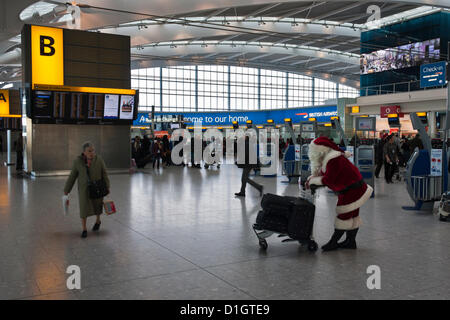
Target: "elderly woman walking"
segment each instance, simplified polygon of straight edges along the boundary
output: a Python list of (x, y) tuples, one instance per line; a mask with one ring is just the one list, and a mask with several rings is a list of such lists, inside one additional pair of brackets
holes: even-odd
[(76, 180), (78, 179), (78, 191), (79, 197), (80, 217), (82, 220), (82, 228), (83, 226), (82, 238), (87, 238), (87, 229), (86, 225), (87, 217), (96, 216), (97, 219), (92, 231), (99, 231), (101, 222), (100, 217), (103, 211), (103, 198), (95, 199), (91, 199), (89, 192), (89, 181), (99, 181), (103, 179), (106, 186), (107, 192), (109, 195), (110, 183), (106, 170), (105, 164), (102, 158), (96, 155), (94, 145), (89, 142), (85, 142), (82, 147), (83, 153), (75, 159), (70, 175), (65, 185), (64, 194), (67, 195), (71, 192)]

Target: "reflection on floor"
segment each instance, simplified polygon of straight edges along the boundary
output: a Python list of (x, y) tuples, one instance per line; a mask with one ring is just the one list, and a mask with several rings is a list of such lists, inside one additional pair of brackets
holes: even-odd
[[(357, 238), (359, 247), (357, 251), (344, 250), (326, 253), (319, 251), (313, 254), (293, 243), (282, 244), (276, 237), (270, 238), (267, 252), (260, 251), (257, 240), (251, 228), (260, 207), (260, 198), (257, 191), (248, 186), (246, 199), (238, 199), (232, 195), (239, 190), (241, 170), (233, 166), (223, 166), (219, 171), (176, 167), (157, 171), (144, 170), (133, 175), (112, 175), (112, 196), (119, 210), (117, 215), (103, 218), (103, 224), (98, 235), (89, 230), (88, 239), (82, 239), (75, 188), (71, 195), (70, 216), (63, 217), (61, 198), (65, 177), (32, 179), (16, 176), (14, 168), (1, 167), (0, 174), (0, 299), (420, 299), (450, 299), (450, 279), (448, 275), (450, 264), (450, 224), (442, 223), (433, 214), (402, 211), (401, 205), (411, 204), (403, 183), (386, 185), (380, 178), (376, 184), (377, 196), (362, 208), (363, 225)], [(319, 245), (325, 244), (333, 231), (335, 196), (323, 189), (317, 202), (317, 216), (315, 226), (315, 236)], [(299, 186), (284, 184), (285, 176), (276, 178), (255, 178), (265, 185), (265, 192), (296, 196)], [(76, 265), (82, 269), (81, 290), (68, 291), (66, 284), (67, 278), (66, 267)], [(381, 267), (381, 290), (369, 290), (367, 286), (367, 268), (372, 265)], [(95, 220), (87, 221), (92, 228)]]

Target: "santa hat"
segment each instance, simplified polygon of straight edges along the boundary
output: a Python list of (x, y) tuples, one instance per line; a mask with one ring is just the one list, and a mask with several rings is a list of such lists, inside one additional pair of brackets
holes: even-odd
[(327, 137), (319, 137), (312, 142), (312, 144), (319, 146), (324, 146), (333, 149), (333, 150), (343, 152), (332, 140)]
[(327, 137), (320, 137), (312, 141), (312, 142), (309, 148), (313, 152), (319, 152), (328, 153), (331, 151), (337, 151), (343, 153), (348, 159), (351, 155), (352, 154), (349, 152), (345, 152), (335, 143), (329, 138)]

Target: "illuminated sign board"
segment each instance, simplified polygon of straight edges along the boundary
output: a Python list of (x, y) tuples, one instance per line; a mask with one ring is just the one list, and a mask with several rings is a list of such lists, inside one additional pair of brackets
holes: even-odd
[(0, 117), (2, 117), (9, 116), (10, 112), (9, 93), (9, 91), (7, 90), (0, 90)]
[(37, 26), (31, 26), (31, 54), (32, 76), (32, 85), (33, 89), (36, 84), (49, 85), (64, 85), (64, 49), (63, 30), (61, 29)]

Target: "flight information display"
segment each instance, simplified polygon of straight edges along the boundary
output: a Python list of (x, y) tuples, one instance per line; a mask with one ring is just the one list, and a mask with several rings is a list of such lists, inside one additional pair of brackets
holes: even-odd
[[(138, 102), (137, 95), (123, 94), (116, 94), (92, 92), (87, 90), (83, 92), (71, 91), (64, 91), (60, 89), (60, 91), (40, 90), (33, 90), (31, 94), (32, 98), (31, 104), (27, 106), (27, 116), (32, 119), (36, 123), (50, 124), (54, 123), (65, 124), (128, 124), (137, 118), (137, 106)], [(112, 91), (120, 91), (116, 89), (110, 89)], [(134, 91), (128, 89), (126, 93)], [(103, 89), (105, 92), (109, 89)]]
[(34, 116), (37, 118), (52, 118), (53, 102), (53, 93), (49, 91), (36, 91), (34, 97)]

